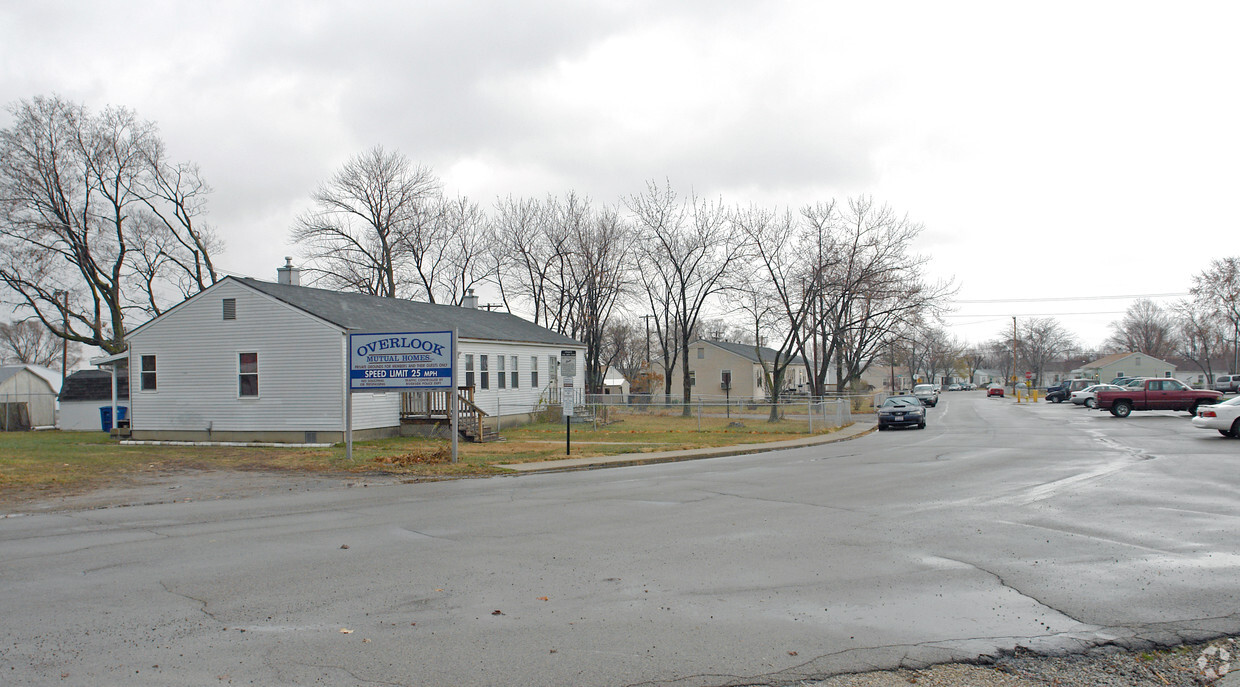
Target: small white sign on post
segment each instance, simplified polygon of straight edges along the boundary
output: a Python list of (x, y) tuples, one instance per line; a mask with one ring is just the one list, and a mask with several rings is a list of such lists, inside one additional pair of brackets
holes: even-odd
[(563, 410), (565, 417), (573, 417), (574, 407), (574, 380), (576, 369), (576, 350), (561, 350), (561, 370), (562, 390), (561, 397)]

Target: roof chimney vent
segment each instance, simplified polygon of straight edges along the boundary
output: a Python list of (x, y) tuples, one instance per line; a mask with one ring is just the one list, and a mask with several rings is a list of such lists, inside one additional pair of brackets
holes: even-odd
[(300, 286), (300, 269), (293, 266), (291, 257), (286, 256), (286, 265), (277, 269), (278, 277), (277, 282), (281, 284)]
[(472, 288), (467, 290), (467, 294), (462, 299), (461, 306), (470, 309), (477, 309), (478, 307), (479, 298), (474, 294), (474, 290)]

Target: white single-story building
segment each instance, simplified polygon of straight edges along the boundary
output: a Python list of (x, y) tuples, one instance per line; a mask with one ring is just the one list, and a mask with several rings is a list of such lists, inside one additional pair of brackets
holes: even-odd
[(0, 367), (0, 431), (46, 427), (54, 427), (56, 423), (56, 395), (61, 383), (60, 373), (37, 365), (18, 364)]
[[(77, 371), (67, 377), (59, 395), (60, 408), (58, 422), (58, 427), (63, 430), (82, 431), (108, 431), (115, 423), (111, 422), (113, 393), (112, 384), (113, 376), (109, 371), (93, 369)], [(128, 376), (123, 373), (115, 379), (117, 383), (116, 396), (117, 401), (116, 412), (119, 420), (127, 419), (129, 402)]]
[[(133, 440), (262, 441), (293, 443), (339, 442), (345, 439), (349, 386), (349, 333), (458, 332), (455, 374), (461, 397), (493, 429), (499, 421), (525, 419), (558, 399), (560, 351), (573, 350), (584, 359), (583, 344), (510, 314), (476, 309), (476, 297), (467, 298), (464, 306), (440, 305), (299, 286), (299, 271), (290, 265), (278, 269), (280, 284), (229, 276), (127, 334), (127, 352), (91, 362), (106, 364), (128, 361), (130, 429)], [(358, 440), (400, 434), (403, 418), (447, 405), (430, 399), (433, 392), (392, 392), (352, 394), (352, 431)]]

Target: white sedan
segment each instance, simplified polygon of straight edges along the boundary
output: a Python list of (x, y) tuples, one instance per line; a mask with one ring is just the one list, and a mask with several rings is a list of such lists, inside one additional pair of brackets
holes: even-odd
[(1240, 438), (1240, 397), (1236, 397), (1214, 405), (1204, 405), (1199, 407), (1197, 415), (1193, 417), (1191, 421), (1194, 426), (1203, 429), (1214, 429), (1224, 436), (1232, 438)]
[(1121, 390), (1120, 386), (1108, 384), (1097, 384), (1072, 392), (1070, 398), (1071, 402), (1077, 405), (1083, 405), (1091, 409), (1096, 407), (1096, 395), (1098, 391), (1113, 390)]

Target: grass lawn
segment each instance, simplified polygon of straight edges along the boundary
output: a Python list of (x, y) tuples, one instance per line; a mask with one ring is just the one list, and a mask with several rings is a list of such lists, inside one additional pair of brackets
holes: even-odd
[[(354, 461), (347, 460), (343, 444), (327, 448), (205, 447), (185, 446), (124, 446), (101, 432), (66, 432), (58, 431), (0, 433), (0, 496), (33, 497), (85, 491), (112, 482), (130, 480), (178, 470), (241, 470), (335, 474), (395, 474), (429, 478), (464, 477), (505, 473), (504, 464), (565, 458), (565, 425), (561, 422), (531, 424), (502, 431), (503, 441), (480, 444), (459, 442), (459, 463), (451, 464), (448, 441), (416, 438), (396, 438), (354, 443)], [(571, 431), (573, 458), (755, 443), (805, 437), (809, 430), (805, 420), (783, 420), (771, 424), (760, 418), (692, 417), (640, 413), (612, 415), (608, 425), (574, 424)]]

